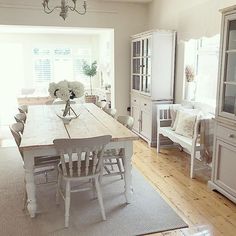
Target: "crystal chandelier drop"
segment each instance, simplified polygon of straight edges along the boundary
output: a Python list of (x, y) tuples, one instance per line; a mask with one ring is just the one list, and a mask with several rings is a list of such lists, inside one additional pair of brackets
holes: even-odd
[[(48, 14), (52, 13), (55, 9), (60, 9), (60, 15), (64, 20), (66, 19), (68, 15), (68, 11), (70, 10), (76, 12), (81, 15), (83, 15), (85, 14), (87, 10), (87, 6), (86, 1), (84, 1), (82, 7), (83, 9), (80, 11), (76, 9), (77, 7), (76, 2), (78, 1), (76, 0), (61, 0), (61, 6), (56, 6), (52, 8), (49, 7), (49, 0), (43, 0), (43, 2), (42, 4), (44, 8), (44, 12)], [(72, 2), (70, 6), (68, 2)]]

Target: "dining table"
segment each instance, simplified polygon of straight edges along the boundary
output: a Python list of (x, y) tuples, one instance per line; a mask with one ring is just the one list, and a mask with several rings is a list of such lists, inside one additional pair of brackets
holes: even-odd
[(61, 118), (63, 111), (63, 105), (33, 105), (29, 106), (20, 148), (23, 154), (24, 159), (25, 181), (27, 196), (27, 208), (31, 218), (36, 217), (37, 207), (36, 188), (34, 174), (34, 166), (35, 158), (42, 156), (49, 156), (58, 155), (55, 147), (53, 143), (53, 139), (74, 139), (74, 138), (78, 139), (88, 138), (105, 135), (111, 135), (112, 137), (110, 143), (105, 147), (108, 149), (117, 149), (122, 148), (125, 150), (124, 165), (124, 191), (126, 202), (131, 204), (132, 200), (132, 165), (133, 145), (133, 141), (138, 139), (138, 136), (115, 119), (94, 104), (92, 103), (86, 103), (82, 104), (72, 104), (71, 106), (78, 116), (77, 118), (73, 119), (67, 124)]

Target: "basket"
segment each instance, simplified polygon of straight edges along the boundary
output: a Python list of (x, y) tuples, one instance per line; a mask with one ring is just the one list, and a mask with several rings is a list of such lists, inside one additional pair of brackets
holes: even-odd
[(85, 103), (92, 103), (96, 104), (99, 98), (97, 95), (85, 95)]

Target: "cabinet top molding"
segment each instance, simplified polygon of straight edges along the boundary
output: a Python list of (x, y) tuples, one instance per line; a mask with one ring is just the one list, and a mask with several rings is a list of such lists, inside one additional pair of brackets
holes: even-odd
[(177, 32), (174, 30), (170, 30), (156, 29), (152, 29), (154, 30), (145, 31), (131, 36), (131, 38), (136, 38), (144, 36), (146, 36), (150, 35), (154, 33), (165, 34), (172, 34)]
[(227, 7), (219, 10), (220, 12), (224, 14), (224, 13), (228, 13), (232, 11), (235, 11), (236, 9), (236, 5), (232, 5), (232, 6)]

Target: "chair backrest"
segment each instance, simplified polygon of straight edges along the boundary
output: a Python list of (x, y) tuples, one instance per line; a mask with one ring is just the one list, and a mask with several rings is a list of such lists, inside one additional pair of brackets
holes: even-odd
[(22, 113), (28, 113), (28, 106), (26, 105), (20, 105), (18, 108), (19, 112)]
[(108, 114), (114, 118), (117, 112), (117, 110), (113, 108), (104, 108), (104, 111)]
[(87, 176), (96, 174), (101, 172), (102, 164), (103, 161), (102, 158), (105, 145), (109, 143), (111, 139), (111, 135), (101, 136), (97, 137), (81, 139), (55, 139), (53, 142), (59, 154), (61, 159), (60, 158), (62, 169), (62, 173), (64, 176), (73, 177)]
[(18, 147), (20, 146), (21, 141), (21, 137), (20, 132), (22, 123), (18, 122), (16, 123), (15, 123), (9, 126), (10, 129), (13, 136)]
[(26, 114), (24, 113), (19, 113), (14, 116), (14, 117), (16, 121), (16, 122), (20, 122), (24, 124), (26, 120)]
[(134, 123), (134, 118), (130, 116), (118, 116), (117, 121), (118, 121), (126, 127), (131, 130), (132, 130)]
[(22, 129), (22, 133), (23, 132), (22, 128), (22, 124), (24, 129), (24, 125), (20, 122), (16, 122), (18, 123), (15, 123), (9, 126), (9, 127), (14, 138), (20, 153), (23, 160), (23, 154), (22, 152), (19, 148), (21, 141), (21, 137), (20, 133)]
[(100, 101), (96, 102), (96, 105), (102, 109), (103, 109), (107, 106), (107, 102), (105, 101)]
[(22, 122), (19, 122), (15, 123), (11, 125), (10, 124), (10, 129), (11, 129), (20, 134), (21, 135), (23, 134), (24, 128), (24, 124)]

